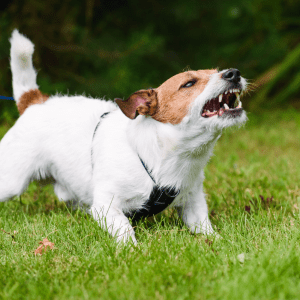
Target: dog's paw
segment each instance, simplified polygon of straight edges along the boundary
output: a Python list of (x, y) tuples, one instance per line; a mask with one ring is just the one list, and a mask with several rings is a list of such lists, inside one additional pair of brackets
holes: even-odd
[(218, 233), (214, 231), (212, 233), (208, 234), (205, 235), (208, 237), (210, 237), (214, 240), (220, 240), (224, 238)]
[(136, 238), (135, 239), (135, 234), (133, 228), (129, 228), (123, 229), (122, 227), (121, 231), (120, 229), (116, 235), (117, 242), (121, 244), (121, 243), (125, 243), (125, 244), (129, 243), (133, 243), (136, 247), (137, 243)]
[(207, 237), (208, 238), (212, 238), (213, 240), (217, 240), (222, 239), (222, 237), (218, 232), (214, 231), (211, 225), (209, 224), (210, 225), (205, 227), (203, 226), (193, 226), (195, 227), (191, 228), (191, 232), (195, 234), (201, 234)]
[(190, 227), (190, 231), (195, 234), (197, 234), (202, 233), (200, 234), (211, 236), (209, 235), (214, 235), (216, 234), (211, 225), (209, 221), (204, 221), (203, 223), (195, 224), (191, 225)]

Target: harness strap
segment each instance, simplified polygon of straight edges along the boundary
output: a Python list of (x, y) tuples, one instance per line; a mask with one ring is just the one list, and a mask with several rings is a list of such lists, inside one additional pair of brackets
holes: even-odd
[[(101, 115), (100, 119), (96, 126), (93, 134), (92, 141), (93, 142), (95, 135), (100, 124), (103, 118), (111, 112), (105, 112), (105, 113)], [(91, 154), (92, 168), (93, 166), (93, 147), (91, 147)]]
[(149, 171), (147, 166), (146, 166), (144, 162), (139, 155), (138, 153), (138, 156), (141, 162), (149, 176), (156, 185), (156, 182), (152, 176), (151, 173), (151, 171)]
[(153, 216), (161, 212), (169, 206), (175, 199), (179, 195), (180, 191), (173, 188), (161, 187), (157, 185), (151, 173), (146, 165), (139, 155), (138, 155), (141, 162), (149, 176), (155, 184), (151, 192), (149, 199), (144, 203), (143, 208), (129, 213), (125, 215), (131, 218), (134, 223), (142, 218)]
[(92, 141), (93, 140), (94, 140), (95, 135), (98, 128), (101, 122), (102, 118), (103, 118), (111, 112), (105, 112), (105, 113), (101, 115), (100, 119), (96, 126), (94, 132)]
[(177, 192), (174, 188), (170, 189), (169, 189), (155, 185), (154, 186), (150, 195), (149, 199), (146, 201), (141, 209), (125, 214), (126, 216), (131, 218), (133, 222), (139, 221), (141, 218), (145, 218), (156, 215), (164, 210), (174, 201), (176, 197), (180, 192), (179, 189)]

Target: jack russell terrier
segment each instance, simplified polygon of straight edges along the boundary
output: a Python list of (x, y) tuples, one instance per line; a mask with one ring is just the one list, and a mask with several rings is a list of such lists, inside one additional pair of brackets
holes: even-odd
[(184, 222), (193, 233), (214, 234), (208, 215), (208, 210), (203, 190), (204, 168), (212, 154), (214, 145), (221, 135), (223, 129), (235, 125), (243, 124), (247, 118), (240, 100), (240, 94), (246, 89), (247, 83), (237, 69), (187, 71), (173, 76), (157, 88), (136, 91), (127, 100), (115, 99), (115, 103), (82, 96), (63, 96), (57, 95), (49, 97), (40, 92), (36, 83), (36, 73), (32, 64), (34, 45), (24, 36), (14, 29), (11, 40), (11, 65), (13, 80), (13, 93), (21, 116), (0, 142), (0, 201), (5, 201), (17, 195), (21, 195), (31, 181), (52, 178), (57, 198), (63, 201), (71, 200), (89, 205), (90, 213), (102, 228), (106, 230), (119, 241), (136, 243), (134, 231), (128, 218), (136, 220), (156, 214), (167, 207), (175, 207)]

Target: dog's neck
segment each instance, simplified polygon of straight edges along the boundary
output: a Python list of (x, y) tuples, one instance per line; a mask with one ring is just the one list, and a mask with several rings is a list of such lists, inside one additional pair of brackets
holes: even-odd
[(196, 125), (183, 128), (179, 127), (185, 125), (178, 125), (164, 124), (143, 116), (139, 116), (138, 118), (129, 124), (128, 137), (130, 143), (134, 151), (140, 156), (147, 166), (158, 183), (163, 186), (171, 186), (180, 189), (192, 184), (193, 179), (197, 178), (200, 173), (204, 168), (212, 154), (213, 148), (216, 142), (221, 135), (221, 130), (214, 130)]

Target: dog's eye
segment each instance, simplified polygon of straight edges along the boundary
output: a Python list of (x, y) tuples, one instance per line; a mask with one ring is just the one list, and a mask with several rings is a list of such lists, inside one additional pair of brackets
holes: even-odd
[(196, 80), (192, 80), (190, 81), (180, 87), (184, 88), (188, 88), (192, 86), (196, 83)]

